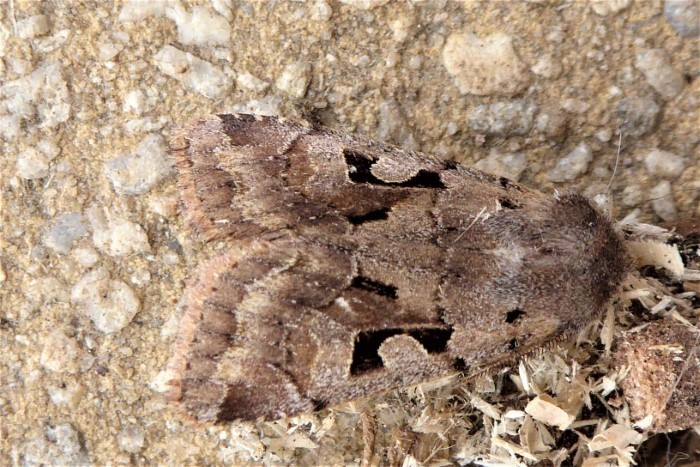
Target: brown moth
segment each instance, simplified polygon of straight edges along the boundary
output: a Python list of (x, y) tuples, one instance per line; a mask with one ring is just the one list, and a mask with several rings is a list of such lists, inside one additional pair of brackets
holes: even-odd
[(577, 194), (550, 196), (510, 181), (450, 162), (353, 136), (279, 118), (248, 115), (220, 115), (198, 120), (175, 133), (170, 144), (179, 169), (178, 181), (189, 222), (205, 239), (229, 241), (230, 248), (201, 267), (186, 291), (186, 307), (170, 367), (174, 375), (170, 397), (181, 402), (188, 413), (201, 421), (272, 419), (314, 410), (344, 401), (461, 372), (472, 374), (507, 363), (575, 333), (592, 320), (615, 292), (629, 266), (625, 248), (608, 219)]

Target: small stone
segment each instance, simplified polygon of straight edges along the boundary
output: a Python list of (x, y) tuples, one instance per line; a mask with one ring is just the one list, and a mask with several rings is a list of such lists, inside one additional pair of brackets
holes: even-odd
[(145, 442), (145, 434), (143, 428), (133, 425), (123, 428), (119, 434), (118, 440), (119, 448), (123, 451), (134, 454), (138, 453), (143, 449)]
[(135, 89), (127, 93), (124, 100), (123, 108), (125, 112), (133, 112), (139, 115), (143, 114), (146, 108), (146, 97), (144, 93), (140, 89)]
[(523, 172), (526, 168), (528, 163), (528, 159), (526, 155), (522, 153), (510, 153), (500, 154), (494, 147), (487, 157), (478, 161), (475, 165), (477, 169), (490, 173), (494, 175), (508, 178), (514, 181), (518, 181)]
[(592, 151), (589, 145), (585, 142), (580, 144), (566, 156), (560, 159), (548, 177), (549, 181), (559, 182), (570, 181), (585, 173), (593, 159)]
[(414, 18), (407, 15), (403, 15), (390, 22), (389, 25), (392, 31), (393, 40), (397, 42), (402, 42), (407, 39), (409, 33), (413, 30), (414, 26)]
[(59, 253), (64, 254), (69, 253), (73, 246), (73, 243), (82, 237), (87, 233), (87, 226), (81, 213), (75, 212), (60, 215), (56, 217), (52, 225), (47, 231), (43, 237), (44, 245)]
[(664, 15), (666, 19), (680, 36), (685, 38), (696, 37), (700, 34), (700, 3), (696, 0), (666, 0), (664, 6)]
[(17, 173), (20, 178), (27, 180), (32, 180), (41, 179), (47, 177), (49, 172), (49, 158), (44, 154), (33, 147), (25, 150), (19, 153), (17, 163)]
[(162, 137), (156, 134), (150, 134), (135, 148), (134, 154), (124, 155), (106, 162), (104, 167), (105, 173), (112, 183), (116, 192), (120, 194), (133, 195), (140, 195), (148, 191), (171, 173), (171, 164), (167, 157), (167, 149)]
[(76, 248), (72, 253), (72, 257), (77, 263), (85, 267), (91, 267), (95, 265), (99, 259), (99, 255), (94, 249), (90, 248)]
[(613, 134), (612, 132), (609, 128), (605, 128), (600, 130), (595, 133), (595, 137), (601, 142), (605, 143), (609, 142), (612, 138)]
[(247, 72), (243, 72), (237, 76), (236, 81), (239, 86), (252, 91), (261, 92), (265, 91), (269, 87), (269, 83), (261, 80), (251, 74)]
[(78, 383), (69, 383), (62, 386), (53, 386), (48, 388), (47, 391), (52, 403), (57, 406), (63, 406), (73, 408), (77, 407), (85, 394), (85, 390), (83, 386)]
[(130, 323), (140, 308), (140, 301), (130, 286), (122, 281), (111, 279), (106, 269), (100, 268), (86, 274), (74, 287), (71, 296), (72, 301), (83, 306), (97, 329), (106, 334), (119, 331)]
[(160, 17), (164, 15), (169, 2), (161, 1), (128, 0), (122, 7), (119, 14), (119, 22), (137, 21), (141, 21), (152, 16)]
[(497, 102), (492, 104), (480, 105), (474, 108), (470, 114), (468, 120), (469, 126), (475, 131), (492, 135), (502, 136), (521, 135), (526, 135), (532, 127), (534, 118), (538, 108), (536, 104), (529, 101), (519, 100)]
[(40, 14), (24, 18), (16, 21), (15, 29), (18, 36), (22, 39), (30, 39), (47, 34), (50, 29), (50, 24), (48, 19), (44, 14)]
[(686, 166), (686, 160), (682, 157), (670, 152), (661, 150), (654, 148), (649, 151), (644, 159), (647, 170), (651, 175), (667, 178), (675, 178), (681, 175)]
[(410, 126), (407, 121), (402, 109), (394, 99), (388, 99), (383, 101), (379, 105), (379, 120), (377, 131), (377, 135), (380, 140), (392, 142), (400, 145), (408, 149), (417, 149), (417, 145)]
[(132, 254), (137, 254), (150, 251), (150, 247), (146, 233), (141, 226), (137, 224), (122, 218), (113, 216), (108, 219), (98, 208), (94, 207), (87, 210), (88, 219), (93, 230), (93, 243), (102, 251), (112, 256), (122, 256)]
[(643, 73), (649, 85), (653, 87), (664, 100), (670, 100), (679, 94), (682, 90), (685, 84), (682, 75), (672, 68), (669, 56), (663, 49), (648, 49), (640, 51), (636, 54), (635, 63), (635, 67)]
[(554, 59), (554, 57), (550, 54), (543, 54), (531, 68), (532, 72), (537, 75), (542, 76), (546, 78), (552, 79), (556, 78), (560, 76), (562, 72), (562, 67), (560, 63)]
[(443, 49), (443, 59), (444, 65), (462, 94), (489, 95), (501, 95), (512, 96), (522, 91), (529, 85), (530, 79), (529, 73), (525, 65), (521, 62), (512, 46), (512, 38), (504, 34), (495, 34), (481, 39), (472, 34), (458, 33), (449, 36)]
[(211, 11), (207, 8), (202, 6), (194, 6), (190, 12), (186, 11), (179, 2), (169, 2), (166, 11), (166, 16), (175, 22), (178, 30), (178, 38), (180, 43), (187, 45), (209, 46), (214, 45), (225, 45), (230, 43), (231, 31), (231, 23), (224, 17)]
[(267, 116), (274, 116), (280, 114), (282, 103), (282, 99), (276, 95), (269, 95), (259, 99), (255, 99), (233, 105), (230, 109), (230, 113), (249, 113)]
[(185, 86), (200, 94), (213, 99), (226, 96), (231, 86), (231, 79), (219, 68), (189, 53), (184, 52), (172, 46), (166, 45), (154, 56), (156, 65), (163, 73), (179, 81)]
[(23, 448), (23, 463), (27, 465), (89, 465), (89, 459), (87, 454), (82, 447), (80, 434), (68, 423), (53, 426), (45, 429), (42, 434), (28, 442)]
[(331, 6), (324, 0), (316, 0), (310, 8), (310, 18), (315, 21), (322, 22), (328, 22), (332, 16), (333, 12)]
[(43, 346), (40, 358), (40, 363), (46, 369), (55, 372), (76, 374), (79, 369), (79, 359), (81, 355), (80, 346), (76, 340), (67, 336), (60, 330), (56, 330), (41, 340)]
[(654, 130), (658, 121), (661, 109), (659, 105), (652, 98), (648, 97), (633, 97), (621, 99), (617, 107), (618, 120), (617, 126), (622, 128), (623, 133), (623, 137), (638, 137), (649, 133)]
[(106, 41), (99, 45), (98, 55), (98, 59), (102, 62), (107, 62), (113, 59), (125, 48), (125, 44), (117, 41)]
[(543, 108), (538, 113), (535, 119), (534, 126), (534, 131), (539, 134), (543, 134), (547, 137), (556, 140), (563, 140), (567, 135), (568, 117), (567, 113), (560, 109), (548, 108)]
[(359, 9), (368, 10), (387, 4), (390, 0), (340, 0), (342, 3), (347, 4)]
[(311, 66), (305, 62), (295, 62), (288, 65), (275, 83), (276, 87), (282, 91), (295, 98), (301, 98), (306, 94), (307, 88), (310, 81)]
[(667, 181), (662, 181), (650, 190), (649, 196), (652, 200), (652, 206), (655, 213), (662, 219), (667, 222), (676, 220), (677, 216), (677, 211), (671, 189), (671, 184)]
[(631, 0), (592, 0), (590, 4), (593, 11), (600, 16), (604, 16), (613, 15), (626, 8), (631, 4)]

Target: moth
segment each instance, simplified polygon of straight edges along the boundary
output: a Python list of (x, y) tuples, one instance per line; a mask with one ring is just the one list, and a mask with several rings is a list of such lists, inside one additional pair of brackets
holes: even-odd
[(629, 266), (624, 244), (607, 219), (578, 194), (547, 195), (508, 180), (426, 155), (303, 123), (251, 115), (217, 115), (195, 121), (173, 134), (171, 148), (176, 162), (181, 200), (190, 224), (206, 241), (226, 241), (227, 249), (200, 267), (186, 290), (186, 306), (169, 368), (174, 376), (170, 394), (194, 419), (213, 422), (280, 418), (460, 372), (472, 374), (513, 361), (574, 334), (591, 321), (614, 294)]

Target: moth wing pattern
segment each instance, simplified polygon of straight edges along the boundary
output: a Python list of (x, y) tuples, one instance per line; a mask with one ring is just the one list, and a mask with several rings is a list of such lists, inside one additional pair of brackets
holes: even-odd
[(592, 319), (612, 296), (628, 267), (624, 249), (610, 222), (579, 195), (548, 196), (507, 180), (421, 154), (281, 118), (246, 115), (218, 115), (195, 121), (173, 135), (171, 146), (178, 170), (178, 181), (189, 222), (204, 239), (228, 241), (230, 250), (202, 265), (186, 292), (186, 307), (170, 367), (174, 374), (171, 397), (180, 401), (189, 413), (201, 421), (275, 419), (463, 371), (470, 373), (515, 360), (553, 341), (573, 334)]

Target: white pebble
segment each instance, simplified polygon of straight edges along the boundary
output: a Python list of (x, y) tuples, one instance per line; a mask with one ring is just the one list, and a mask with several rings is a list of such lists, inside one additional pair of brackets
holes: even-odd
[(64, 254), (69, 253), (73, 246), (73, 243), (79, 239), (87, 233), (87, 226), (84, 221), (82, 214), (77, 212), (58, 215), (52, 225), (46, 232), (43, 238), (44, 245), (59, 253)]
[(328, 22), (332, 16), (333, 12), (331, 6), (324, 0), (316, 0), (310, 8), (310, 18), (315, 21), (324, 22)]
[(646, 49), (637, 53), (635, 59), (635, 67), (643, 73), (649, 85), (653, 87), (664, 100), (669, 100), (678, 95), (682, 90), (685, 83), (682, 76), (671, 65), (670, 59), (667, 53), (662, 49)]
[(133, 425), (123, 428), (119, 434), (118, 440), (119, 448), (123, 451), (134, 454), (139, 452), (143, 449), (145, 441), (145, 435), (143, 427)]
[(179, 81), (185, 86), (200, 94), (213, 99), (226, 96), (231, 85), (231, 79), (219, 68), (189, 53), (184, 52), (172, 46), (166, 45), (154, 56), (157, 67), (165, 74)]
[(166, 11), (166, 15), (175, 22), (178, 30), (178, 38), (180, 43), (187, 45), (196, 45), (200, 46), (230, 44), (231, 24), (225, 17), (211, 11), (207, 8), (202, 6), (194, 6), (190, 12), (186, 11), (179, 2), (170, 2)]
[(488, 156), (478, 161), (475, 165), (477, 169), (499, 176), (505, 177), (515, 181), (519, 180), (528, 163), (528, 159), (526, 155), (522, 153), (510, 153), (502, 154), (492, 149)]
[(64, 406), (73, 408), (77, 407), (85, 393), (84, 387), (78, 383), (73, 382), (60, 386), (52, 386), (46, 389), (52, 403), (57, 406)]
[(247, 72), (243, 72), (236, 77), (236, 81), (239, 86), (252, 91), (261, 92), (265, 91), (269, 87), (269, 83), (262, 80)]
[(73, 338), (66, 336), (61, 330), (55, 330), (41, 340), (43, 347), (40, 356), (40, 363), (45, 369), (56, 372), (65, 372), (73, 374), (78, 372), (79, 368), (79, 360), (81, 353), (80, 347), (77, 341)]
[(514, 95), (526, 88), (531, 80), (527, 68), (517, 56), (512, 45), (512, 38), (504, 34), (496, 34), (483, 38), (479, 38), (472, 34), (462, 33), (457, 33), (449, 36), (443, 50), (443, 57), (444, 65), (462, 94), (489, 95)]
[(140, 225), (122, 218), (110, 215), (110, 217), (105, 216), (99, 208), (93, 207), (87, 210), (88, 219), (93, 231), (93, 242), (98, 249), (112, 256), (122, 256), (132, 254), (137, 254), (150, 251), (150, 247), (146, 233)]
[(671, 184), (667, 181), (662, 181), (650, 190), (649, 195), (652, 200), (652, 206), (656, 214), (665, 221), (674, 221), (677, 217), (677, 212), (671, 189)]
[(654, 148), (647, 153), (644, 159), (646, 168), (650, 175), (663, 177), (666, 178), (676, 178), (682, 174), (686, 166), (686, 160), (682, 157), (670, 152)]
[(631, 0), (592, 0), (590, 4), (593, 11), (597, 14), (601, 16), (613, 15), (626, 8), (631, 4)]
[(681, 37), (697, 37), (700, 33), (700, 3), (696, 0), (665, 0), (664, 7), (664, 14), (665, 18), (672, 26)]
[(342, 3), (347, 4), (359, 9), (368, 10), (387, 4), (390, 0), (340, 0)]
[(572, 181), (587, 171), (589, 164), (593, 161), (592, 151), (589, 145), (585, 142), (580, 144), (572, 151), (567, 155), (558, 161), (556, 165), (549, 175), (548, 180), (556, 182)]
[(106, 269), (100, 268), (86, 274), (74, 287), (71, 297), (74, 302), (83, 306), (97, 329), (104, 333), (111, 333), (121, 330), (129, 324), (140, 308), (140, 301), (130, 286), (120, 280), (112, 280)]
[(139, 195), (147, 192), (171, 173), (171, 164), (166, 157), (167, 149), (162, 137), (157, 134), (150, 134), (136, 146), (133, 154), (125, 155), (107, 161), (104, 165), (105, 174), (112, 183), (116, 192), (120, 194), (133, 195)]
[(44, 14), (40, 14), (24, 18), (16, 21), (16, 27), (17, 35), (22, 39), (29, 39), (44, 35), (48, 33), (50, 29), (50, 24), (48, 19)]
[(302, 98), (306, 93), (307, 87), (310, 81), (311, 66), (305, 62), (295, 62), (288, 65), (284, 70), (278, 79), (275, 84), (277, 88), (295, 98)]

